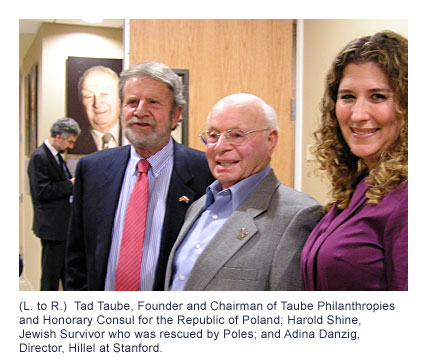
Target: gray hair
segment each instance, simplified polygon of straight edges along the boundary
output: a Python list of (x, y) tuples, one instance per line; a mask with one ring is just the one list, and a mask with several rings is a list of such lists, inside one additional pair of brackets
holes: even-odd
[(130, 69), (128, 69), (122, 72), (120, 76), (119, 91), (120, 100), (123, 102), (123, 89), (127, 80), (132, 77), (147, 77), (161, 82), (169, 87), (173, 94), (173, 104), (172, 108), (173, 112), (178, 107), (184, 109), (186, 102), (183, 93), (183, 86), (182, 82), (177, 74), (167, 66), (161, 63), (155, 62), (143, 62), (132, 66)]
[(66, 118), (60, 118), (52, 125), (50, 129), (51, 137), (55, 139), (56, 135), (60, 135), (63, 139), (67, 139), (71, 134), (78, 137), (81, 132), (81, 130), (78, 124), (74, 119), (64, 117)]
[(277, 115), (273, 107), (264, 102), (260, 104), (264, 113), (265, 119), (267, 126), (270, 130), (275, 130), (273, 129), (279, 130), (277, 118)]
[(119, 76), (118, 75), (115, 71), (110, 68), (105, 66), (99, 65), (100, 66), (95, 66), (88, 69), (84, 71), (84, 72), (80, 78), (78, 84), (78, 92), (81, 99), (81, 94), (82, 86), (87, 76), (91, 74), (96, 72), (101, 73), (108, 75), (116, 81), (118, 85), (119, 80)]

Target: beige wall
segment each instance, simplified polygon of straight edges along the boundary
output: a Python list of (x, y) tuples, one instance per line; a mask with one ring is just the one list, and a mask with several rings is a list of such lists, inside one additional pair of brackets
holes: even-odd
[[(94, 57), (101, 58), (123, 58), (122, 29), (112, 29), (53, 24), (43, 24), (33, 44), (24, 58), (20, 69), (24, 78), (34, 63), (38, 63), (39, 72), (38, 95), (38, 145), (48, 137), (51, 124), (58, 118), (65, 116), (66, 106), (65, 102), (66, 96), (66, 60), (68, 56)], [(24, 255), (24, 276), (34, 290), (39, 290), (41, 248), (40, 241), (31, 231), (32, 223), (32, 205), (29, 192), (28, 179), (26, 173), (28, 158), (22, 155), (20, 159), (20, 190), (22, 194), (20, 230), (21, 247)], [(21, 130), (25, 132), (25, 127), (21, 125)], [(24, 132), (21, 137), (26, 138)]]
[(357, 37), (369, 35), (382, 30), (391, 30), (407, 37), (408, 27), (407, 20), (304, 20), (304, 34), (303, 89), (303, 108), (302, 181), (301, 190), (310, 194), (323, 204), (327, 202), (328, 183), (326, 179), (321, 179), (313, 171), (316, 166), (313, 161), (307, 161), (307, 146), (313, 142), (312, 132), (317, 128), (319, 116), (319, 103), (324, 90), (324, 79), (334, 57), (348, 42)]
[(280, 131), (278, 145), (274, 151), (271, 164), (278, 178), (289, 186), (293, 186), (293, 173), (294, 123), (291, 119), (291, 109), (293, 61), (293, 20), (238, 20), (186, 20), (139, 20), (130, 21), (130, 65), (144, 61), (157, 61), (162, 62), (173, 68), (182, 68), (189, 69), (189, 120), (187, 124), (189, 129), (189, 146), (204, 151), (205, 147), (198, 135), (205, 130), (207, 114), (218, 100), (232, 93), (245, 92), (254, 94), (262, 98), (276, 110)]

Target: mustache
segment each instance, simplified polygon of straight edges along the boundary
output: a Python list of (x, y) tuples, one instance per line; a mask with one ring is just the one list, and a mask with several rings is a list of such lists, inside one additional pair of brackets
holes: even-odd
[(140, 124), (147, 124), (153, 127), (154, 127), (155, 123), (150, 117), (136, 118), (138, 117), (133, 117), (128, 120), (127, 121), (127, 125)]

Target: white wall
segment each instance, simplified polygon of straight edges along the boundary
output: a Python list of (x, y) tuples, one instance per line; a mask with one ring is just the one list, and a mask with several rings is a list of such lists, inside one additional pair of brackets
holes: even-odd
[[(113, 29), (54, 24), (43, 24), (32, 46), (23, 60), (21, 70), (24, 78), (34, 63), (38, 63), (39, 72), (38, 97), (38, 144), (42, 143), (49, 135), (50, 126), (57, 118), (65, 116), (66, 106), (66, 60), (68, 56), (107, 58), (123, 58), (122, 29)], [(41, 267), (40, 263), (41, 255), (40, 240), (31, 232), (33, 211), (26, 172), (28, 160), (27, 156), (21, 155), (20, 162), (20, 190), (22, 194), (20, 229), (21, 246), (24, 256), (24, 276), (32, 289), (39, 290)], [(25, 127), (21, 126), (23, 132)]]

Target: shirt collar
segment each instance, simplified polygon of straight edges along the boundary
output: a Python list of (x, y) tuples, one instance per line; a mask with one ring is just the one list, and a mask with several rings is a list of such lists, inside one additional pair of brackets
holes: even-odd
[[(99, 131), (94, 129), (90, 129), (90, 133), (92, 136), (97, 148), (101, 150), (103, 147), (103, 135), (105, 135), (105, 133)], [(108, 133), (112, 135), (112, 139), (118, 146), (118, 142), (119, 134), (120, 129), (118, 124), (116, 124)]]
[(247, 178), (240, 181), (231, 187), (225, 190), (222, 190), (222, 186), (220, 182), (216, 180), (209, 186), (207, 187), (206, 194), (206, 202), (204, 210), (208, 208), (223, 191), (229, 191), (231, 195), (232, 207), (232, 211), (236, 210), (248, 196), (256, 187), (267, 175), (271, 169), (269, 164), (264, 169), (259, 172), (252, 175)]
[(48, 148), (54, 157), (56, 157), (58, 153), (58, 151), (52, 146), (48, 140), (47, 138), (44, 142), (44, 143)]
[[(154, 174), (159, 174), (169, 160), (173, 158), (173, 142), (170, 136), (168, 143), (159, 151), (150, 157), (146, 159), (150, 164), (150, 168)], [(131, 145), (130, 154), (130, 166), (134, 168), (136, 172), (136, 166), (139, 161), (144, 158), (139, 155), (133, 145)]]
[[(117, 122), (117, 124), (112, 127), (112, 129), (107, 133), (110, 133), (115, 141), (118, 143), (119, 133), (119, 125)], [(102, 142), (102, 138), (105, 133), (99, 131), (92, 128), (90, 131), (97, 141), (97, 142), (101, 143)]]

